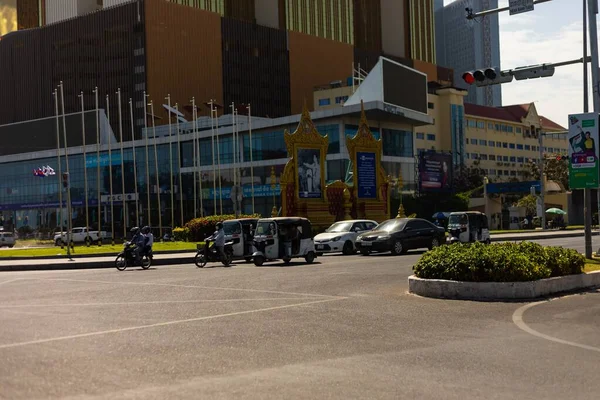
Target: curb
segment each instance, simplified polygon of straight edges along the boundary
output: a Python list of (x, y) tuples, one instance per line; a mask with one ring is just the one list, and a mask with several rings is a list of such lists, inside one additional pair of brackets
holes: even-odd
[(422, 279), (412, 275), (408, 278), (409, 288), (409, 293), (432, 298), (470, 300), (508, 300), (533, 299), (559, 293), (591, 288), (600, 286), (600, 270), (595, 272), (549, 278), (530, 282), (471, 282), (430, 279)]
[[(503, 237), (498, 238), (498, 237), (491, 236), (491, 242), (519, 241), (532, 240), (558, 239), (565, 238), (584, 237), (584, 234), (580, 233), (568, 233), (564, 233), (549, 235), (535, 234), (531, 235), (525, 234), (517, 234), (509, 236)], [(592, 236), (596, 236), (600, 235), (600, 232), (592, 232)]]
[[(84, 261), (78, 262), (76, 259), (75, 261), (55, 264), (28, 264), (14, 265), (10, 266), (4, 265), (0, 265), (0, 271), (22, 271), (45, 270), (59, 270), (84, 269), (115, 268), (114, 261)], [(161, 266), (175, 264), (189, 264), (194, 265), (194, 256), (189, 256), (185, 257), (163, 258), (155, 258), (152, 262), (152, 266)], [(137, 269), (141, 267), (131, 267)]]
[[(35, 260), (41, 260), (66, 259), (66, 255), (45, 256), (35, 257), (2, 257), (0, 252), (0, 261), (12, 261)], [(106, 257), (116, 257), (119, 252), (112, 253), (83, 254), (82, 255), (72, 254), (70, 258), (77, 259), (93, 258)], [(191, 253), (197, 251), (193, 249), (188, 250), (183, 250), (161, 251), (153, 251), (153, 255), (178, 254)]]

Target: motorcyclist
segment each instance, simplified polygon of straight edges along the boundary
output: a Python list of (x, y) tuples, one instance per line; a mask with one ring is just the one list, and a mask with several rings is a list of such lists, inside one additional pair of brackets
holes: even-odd
[(134, 254), (136, 262), (140, 262), (146, 238), (141, 232), (140, 227), (134, 227), (129, 231), (133, 234), (132, 236), (131, 243), (135, 246), (134, 250)]
[(144, 243), (143, 254), (148, 255), (151, 253), (154, 239), (153, 235), (149, 226), (144, 226), (142, 229), (142, 235), (143, 233), (145, 239)]
[(214, 240), (214, 245), (220, 257), (221, 261), (224, 261), (226, 256), (224, 251), (225, 239), (225, 234), (223, 228), (223, 224), (220, 222), (216, 224), (216, 230), (211, 237), (208, 238), (208, 240)]

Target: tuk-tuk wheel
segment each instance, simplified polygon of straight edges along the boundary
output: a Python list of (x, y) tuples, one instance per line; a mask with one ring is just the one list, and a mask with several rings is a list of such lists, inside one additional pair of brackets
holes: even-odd
[(250, 263), (252, 261), (252, 257), (245, 257), (244, 260), (248, 263)]
[(490, 245), (491, 243), (491, 239), (488, 238), (485, 242), (486, 245)]
[(315, 256), (314, 252), (310, 251), (305, 257), (305, 259), (306, 263), (310, 264), (314, 262)]
[(259, 256), (254, 257), (254, 262), (255, 266), (262, 266), (265, 260), (264, 257), (259, 255)]
[(284, 258), (283, 259), (284, 264), (289, 264), (291, 262), (291, 258), (286, 257)]

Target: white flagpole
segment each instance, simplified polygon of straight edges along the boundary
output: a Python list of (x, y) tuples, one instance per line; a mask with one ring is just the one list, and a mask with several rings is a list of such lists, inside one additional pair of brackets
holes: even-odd
[(193, 190), (194, 212), (194, 218), (197, 218), (197, 190), (198, 176), (197, 171), (198, 173), (197, 164), (197, 140), (196, 121), (195, 98), (193, 97), (191, 101), (192, 107), (192, 115), (193, 123), (192, 121), (193, 135), (193, 162), (194, 170), (193, 177), (194, 181)]
[(155, 127), (154, 109), (153, 102), (151, 99), (150, 103), (152, 118), (153, 116), (152, 122), (153, 136), (154, 146), (155, 168), (156, 181), (157, 191), (158, 211), (159, 227), (160, 239), (162, 242), (163, 234), (162, 217), (162, 213), (160, 193), (160, 188), (159, 169), (158, 164), (157, 139)]
[(170, 164), (168, 169), (170, 173), (169, 172), (170, 178), (170, 189), (171, 211), (171, 224), (173, 228), (175, 223), (174, 210), (174, 191), (173, 172), (172, 174), (173, 168), (172, 135), (171, 112), (171, 98), (169, 93), (166, 98), (168, 105), (168, 123), (169, 145), (169, 162)]
[[(96, 87), (93, 91), (95, 100), (96, 134), (96, 139), (97, 143), (96, 150), (96, 158), (97, 186), (97, 218), (98, 232), (102, 231), (101, 204), (101, 188), (100, 159), (100, 137), (99, 114), (99, 109), (98, 88)], [(99, 245), (103, 241), (99, 240)]]
[(135, 137), (134, 117), (133, 108), (133, 102), (131, 98), (129, 100), (130, 126), (131, 124), (131, 139), (132, 147), (133, 165), (134, 183), (135, 205), (135, 210), (136, 220), (134, 225), (140, 225), (139, 212), (139, 201), (138, 199), (139, 195), (138, 191), (137, 172)]
[[(182, 174), (181, 169), (182, 165), (181, 158), (181, 148), (179, 122), (179, 118), (177, 118), (176, 126), (177, 132), (177, 142), (178, 164), (178, 168), (179, 182), (178, 186), (179, 190), (180, 206), (180, 219), (181, 227), (183, 227), (184, 223), (183, 197), (182, 194)], [(175, 109), (179, 112), (178, 103), (175, 104)]]
[(63, 127), (63, 136), (65, 151), (66, 173), (68, 177), (68, 184), (66, 189), (67, 199), (67, 230), (66, 234), (67, 244), (67, 255), (71, 261), (71, 239), (72, 217), (71, 206), (70, 175), (68, 156), (67, 132), (66, 129), (66, 120), (64, 98), (64, 88), (63, 83), (64, 82), (60, 81), (61, 109), (62, 113)]
[(233, 184), (234, 188), (237, 185), (235, 168), (236, 164), (236, 145), (235, 141), (236, 133), (235, 135), (236, 125), (235, 106), (234, 102), (232, 102), (230, 108), (231, 106), (232, 114), (232, 142), (233, 158), (232, 162), (233, 166)]
[(144, 108), (145, 140), (145, 150), (146, 172), (146, 180), (147, 202), (147, 223), (151, 228), (151, 211), (150, 188), (150, 182), (149, 159), (149, 151), (148, 136), (149, 136), (147, 120), (147, 110), (148, 106), (146, 93), (145, 90), (143, 94), (144, 98)]
[(60, 228), (61, 236), (63, 232), (63, 211), (62, 190), (61, 186), (62, 172), (61, 165), (60, 148), (60, 123), (59, 114), (58, 95), (58, 91), (56, 88), (53, 93), (55, 104), (56, 128), (57, 152), (57, 163), (58, 175), (57, 179), (58, 185), (59, 209), (57, 214), (58, 224), (57, 224)]
[(252, 105), (248, 104), (248, 119), (249, 133), (250, 151), (251, 185), (252, 207), (252, 212), (254, 215), (255, 211), (254, 187), (253, 159), (253, 154), (252, 131), (251, 106)]
[(122, 112), (121, 91), (119, 87), (117, 92), (118, 106), (119, 130), (120, 143), (121, 161), (121, 170), (122, 192), (122, 204), (123, 226), (123, 237), (126, 238), (127, 234), (128, 215), (126, 211), (125, 186), (125, 177), (124, 162), (123, 133)]
[(213, 101), (212, 98), (210, 102), (211, 122), (211, 126), (212, 148), (212, 156), (213, 178), (213, 194), (214, 214), (212, 215), (217, 215), (217, 192), (216, 188), (217, 182), (216, 170), (215, 157), (215, 140), (214, 117)]
[(81, 102), (81, 112), (82, 134), (82, 139), (84, 174), (84, 189), (85, 193), (84, 197), (85, 201), (86, 230), (86, 243), (89, 247), (90, 242), (89, 231), (89, 218), (88, 195), (87, 165), (86, 141), (85, 136), (85, 116), (84, 95), (82, 90), (79, 95)]
[(222, 192), (221, 166), (220, 159), (219, 133), (219, 124), (218, 107), (215, 107), (216, 123), (216, 135), (217, 157), (217, 164), (219, 180), (219, 199), (220, 211), (220, 215), (223, 215)]
[(195, 169), (199, 178), (198, 183), (199, 181), (200, 203), (200, 214), (203, 218), (204, 215), (203, 200), (202, 173), (200, 170), (200, 149), (199, 147), (200, 141), (198, 137), (198, 129), (197, 125), (198, 113), (197, 107), (194, 100), (193, 110), (195, 114), (194, 119), (195, 125), (196, 149), (197, 154), (196, 156)]
[[(114, 245), (115, 240), (114, 217), (114, 208), (113, 189), (112, 151), (112, 132), (110, 122), (110, 105), (109, 96), (107, 93), (106, 98), (106, 109), (109, 131), (109, 144), (108, 148), (109, 160), (109, 181), (110, 203), (110, 208), (111, 232), (112, 244)], [(127, 238), (123, 238), (124, 240)]]

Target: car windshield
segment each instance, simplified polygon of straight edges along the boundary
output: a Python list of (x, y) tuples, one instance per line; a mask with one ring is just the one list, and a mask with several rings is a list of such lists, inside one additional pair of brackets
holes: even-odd
[(274, 235), (275, 231), (275, 223), (271, 221), (262, 221), (257, 224), (256, 235)]
[(379, 230), (389, 232), (398, 231), (402, 229), (406, 223), (406, 220), (400, 219), (393, 219), (385, 221), (376, 227), (375, 230)]
[(241, 234), (241, 228), (239, 223), (237, 222), (223, 222), (223, 227), (225, 235)]
[(326, 232), (331, 233), (345, 232), (349, 232), (353, 224), (352, 222), (337, 222), (330, 226), (326, 231)]
[(450, 215), (449, 220), (449, 225), (469, 224), (468, 223), (468, 216), (465, 214), (458, 214), (454, 215)]

